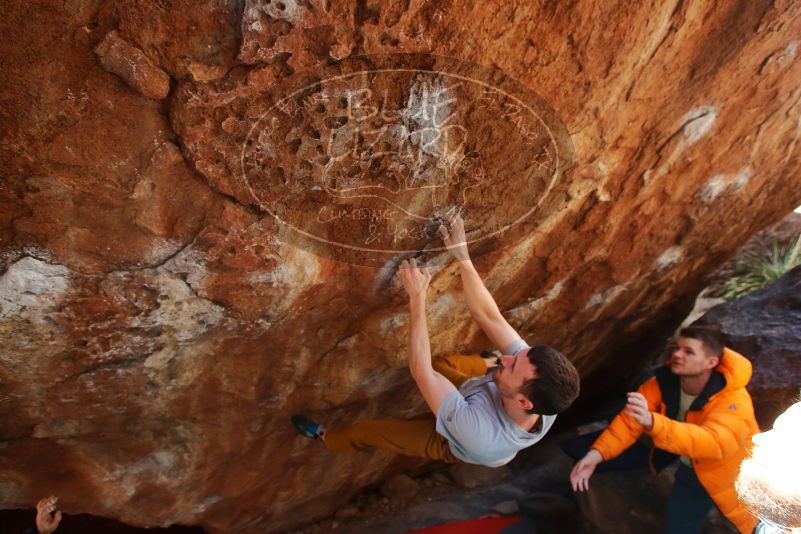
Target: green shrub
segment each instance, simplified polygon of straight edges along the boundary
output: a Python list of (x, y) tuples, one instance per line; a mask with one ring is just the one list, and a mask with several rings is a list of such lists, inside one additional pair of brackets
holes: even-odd
[(781, 243), (775, 240), (770, 247), (763, 246), (744, 252), (741, 257), (734, 262), (732, 266), (721, 273), (723, 280), (720, 292), (720, 296), (728, 301), (748, 294), (776, 280), (796, 266), (801, 265), (801, 235), (796, 239), (792, 239)]

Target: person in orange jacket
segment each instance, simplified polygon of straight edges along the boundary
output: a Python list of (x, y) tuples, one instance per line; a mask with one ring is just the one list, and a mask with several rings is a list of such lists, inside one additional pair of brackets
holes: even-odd
[[(702, 326), (691, 326), (680, 331), (676, 348), (670, 360), (635, 392), (629, 392), (627, 406), (593, 442), (590, 449), (575, 465), (570, 474), (570, 481), (575, 492), (589, 489), (589, 479), (596, 470), (603, 471), (604, 464), (618, 463), (617, 467), (624, 469), (625, 456), (632, 449), (630, 456), (645, 459), (655, 473), (658, 462), (663, 467), (679, 457), (680, 461), (668, 504), (666, 531), (671, 534), (700, 532), (706, 515), (715, 504), (724, 516), (742, 533), (750, 534), (758, 522), (738, 498), (734, 484), (741, 463), (748, 453), (753, 435), (759, 432), (751, 398), (746, 388), (752, 373), (751, 363), (743, 356), (725, 346), (721, 330)], [(647, 456), (642, 453), (643, 446), (636, 442), (643, 432), (651, 437), (652, 449)]]

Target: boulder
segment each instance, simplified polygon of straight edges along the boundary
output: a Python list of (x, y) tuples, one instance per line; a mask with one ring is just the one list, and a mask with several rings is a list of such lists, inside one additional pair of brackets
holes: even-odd
[(339, 457), (294, 432), (288, 417), (300, 411), (335, 426), (370, 417), (411, 417), (428, 410), (407, 371), (408, 302), (394, 274), (401, 259), (417, 254), (433, 271), (428, 321), (434, 354), (493, 349), (464, 308), (456, 267), (431, 232), (438, 218), (462, 206), (475, 242), (475, 265), (511, 325), (530, 343), (548, 343), (568, 354), (583, 376), (578, 412), (639, 374), (655, 341), (661, 341), (687, 313), (704, 279), (755, 233), (801, 204), (797, 87), (801, 69), (796, 48), (801, 26), (798, 3), (766, 1), (629, 3), (587, 2), (303, 2), (291, 0), (191, 1), (18, 0), (4, 4), (0, 50), (3, 58), (0, 217), (0, 508), (32, 508), (42, 495), (57, 493), (66, 513), (88, 513), (151, 528), (176, 523), (202, 526), (207, 532), (252, 534), (292, 529), (333, 514), (358, 492), (423, 462), (374, 451)]
[(752, 361), (753, 373), (748, 389), (753, 399), (758, 422), (763, 430), (769, 430), (777, 416), (798, 400), (801, 389), (801, 267), (797, 267), (775, 282), (741, 298), (716, 306), (699, 319), (700, 323), (720, 326), (726, 335), (726, 344)]
[[(672, 488), (675, 465), (663, 470), (658, 476), (654, 476), (647, 470), (623, 472), (596, 473), (591, 479), (589, 491), (577, 495), (580, 508), (585, 520), (598, 532), (621, 534), (664, 531), (667, 508), (668, 497)], [(727, 521), (717, 509), (713, 508), (707, 516), (702, 529), (703, 534), (736, 534), (737, 530)]]
[(473, 464), (461, 463), (452, 465), (449, 469), (449, 473), (452, 479), (460, 486), (467, 489), (474, 489), (482, 486), (495, 485), (512, 479), (512, 474), (509, 468), (505, 466), (494, 468)]

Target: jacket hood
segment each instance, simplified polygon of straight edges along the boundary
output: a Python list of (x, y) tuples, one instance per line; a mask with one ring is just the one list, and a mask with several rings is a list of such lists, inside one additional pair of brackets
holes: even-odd
[[(714, 396), (720, 393), (733, 391), (745, 387), (751, 378), (752, 372), (752, 366), (749, 360), (732, 349), (724, 348), (719, 364), (714, 369), (705, 387), (692, 404), (689, 410), (700, 410)], [(680, 378), (670, 371), (670, 359), (666, 364), (656, 369), (654, 373), (662, 395), (662, 399), (666, 407), (666, 415), (674, 420), (677, 416), (679, 405)]]
[(722, 358), (715, 370), (723, 375), (726, 380), (726, 385), (724, 390), (731, 390), (743, 388), (748, 384), (752, 375), (752, 365), (750, 361), (742, 355), (729, 348), (724, 348)]

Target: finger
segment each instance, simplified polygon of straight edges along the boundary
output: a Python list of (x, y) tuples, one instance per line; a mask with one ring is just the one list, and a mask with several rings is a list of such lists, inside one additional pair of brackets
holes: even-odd
[(639, 403), (646, 403), (645, 397), (641, 394), (637, 392), (632, 392), (629, 396), (629, 400), (634, 400)]
[(635, 406), (639, 407), (639, 408), (643, 409), (647, 408), (647, 401), (646, 403), (644, 399), (637, 398), (633, 398), (632, 400), (631, 398), (631, 403)]
[(632, 413), (629, 413), (630, 417), (637, 423), (643, 425), (641, 424), (645, 424), (644, 422), (644, 418), (640, 415)]
[(431, 278), (431, 274), (429, 269), (430, 268), (426, 267), (422, 270), (426, 277), (430, 279)]
[(632, 392), (628, 394), (628, 402), (632, 402), (639, 403), (644, 402), (644, 398), (641, 394), (634, 392)]
[(411, 258), (410, 263), (411, 268), (416, 268), (416, 262), (415, 258)]
[(634, 401), (629, 401), (631, 402), (627, 403), (627, 407), (637, 411), (641, 411), (647, 408), (648, 407)]

